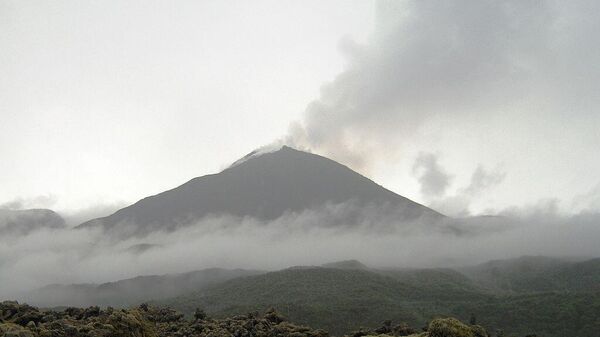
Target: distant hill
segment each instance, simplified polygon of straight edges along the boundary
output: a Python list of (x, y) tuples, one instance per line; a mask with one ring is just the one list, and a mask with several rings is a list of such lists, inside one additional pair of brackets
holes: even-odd
[[(374, 271), (355, 269), (344, 269), (314, 267), (287, 269), (255, 276), (237, 278), (209, 288), (183, 296), (158, 302), (189, 314), (199, 307), (218, 317), (247, 312), (273, 307), (294, 321), (326, 329), (337, 335), (365, 326), (375, 326), (381, 323), (383, 317), (399, 322), (405, 321), (418, 326), (432, 318), (432, 311), (414, 310), (422, 303), (431, 303), (426, 306), (438, 308), (437, 303), (443, 291), (431, 291), (426, 288), (412, 285)], [(470, 294), (464, 298), (472, 299), (477, 294)], [(448, 309), (440, 308), (442, 314), (447, 313)], [(457, 296), (454, 300), (461, 302), (463, 299)]]
[(437, 294), (438, 298), (461, 296), (468, 296), (483, 290), (478, 286), (469, 278), (465, 275), (455, 270), (447, 268), (421, 268), (383, 269), (370, 268), (359, 261), (355, 260), (347, 260), (323, 264), (321, 267), (334, 269), (357, 270), (369, 271), (392, 278), (421, 291)]
[(122, 307), (138, 304), (150, 300), (168, 298), (191, 292), (241, 276), (255, 275), (263, 272), (253, 270), (212, 268), (178, 274), (139, 276), (134, 278), (99, 284), (49, 285), (31, 292), (25, 296), (27, 302), (44, 307), (65, 306), (75, 306), (82, 307), (96, 305)]
[[(255, 276), (237, 278), (199, 291), (159, 302), (190, 314), (199, 306), (212, 315), (220, 317), (273, 307), (297, 322), (328, 330), (337, 336), (363, 326), (375, 326), (384, 317), (398, 322), (404, 321), (414, 326), (420, 326), (434, 317), (454, 316), (467, 321), (473, 314), (480, 324), (495, 330), (512, 331), (524, 336), (533, 333), (549, 337), (569, 336), (587, 337), (600, 322), (600, 291), (596, 290), (599, 259), (581, 262), (543, 257), (524, 257), (516, 259), (491, 261), (471, 268), (466, 275), (458, 271), (444, 268), (422, 269), (371, 269), (356, 261), (345, 261), (329, 264), (334, 268), (314, 267), (297, 267)], [(488, 284), (490, 274), (498, 275), (503, 282)], [(551, 276), (551, 281), (539, 279), (543, 276)], [(509, 283), (510, 292), (502, 289)]]
[(29, 233), (34, 230), (42, 228), (62, 228), (65, 226), (65, 222), (63, 218), (52, 210), (42, 209), (12, 210), (0, 209), (0, 235), (21, 235)]
[(369, 269), (368, 267), (359, 261), (355, 260), (343, 260), (345, 261), (340, 261), (328, 263), (321, 265), (321, 266), (325, 268), (344, 269), (353, 269), (364, 270)]
[[(395, 211), (398, 222), (420, 219), (424, 221), (437, 221), (446, 217), (434, 211), (386, 189), (367, 178), (336, 162), (321, 156), (297, 150), (285, 146), (276, 151), (262, 154), (251, 153), (220, 173), (195, 178), (177, 188), (143, 199), (132, 205), (119, 210), (112, 215), (83, 223), (78, 227), (100, 226), (109, 231), (124, 227), (133, 228), (132, 235), (142, 235), (157, 230), (171, 230), (210, 215), (230, 215), (240, 217), (250, 217), (266, 221), (273, 220), (288, 212), (297, 212), (322, 207), (327, 204), (336, 204), (352, 201), (356, 206), (367, 205), (376, 205), (385, 206)], [(347, 225), (352, 223), (351, 215), (342, 222)]]
[(476, 301), (464, 302), (458, 305), (454, 305), (451, 310), (453, 315), (464, 317), (470, 313), (475, 315), (478, 323), (487, 327), (491, 331), (498, 329), (512, 333), (506, 336), (523, 336), (534, 335), (546, 337), (584, 337), (597, 336), (600, 323), (600, 292), (582, 293), (564, 293), (548, 292), (533, 294), (517, 294), (509, 296), (496, 296), (483, 301)]
[(385, 275), (428, 292), (436, 293), (440, 299), (447, 298), (456, 298), (458, 297), (465, 298), (475, 294), (475, 298), (480, 296), (476, 295), (483, 290), (477, 285), (473, 281), (463, 274), (455, 270), (446, 268), (426, 268), (422, 269), (390, 269), (377, 271)]
[[(598, 286), (600, 258), (585, 261), (526, 256), (516, 259), (496, 260), (459, 271), (445, 268), (409, 269), (373, 269), (355, 260), (328, 263), (326, 267), (300, 266), (272, 272), (238, 271), (212, 269), (176, 275), (146, 276), (99, 285), (50, 286), (45, 294), (57, 294), (79, 305), (94, 304), (118, 306), (126, 306), (155, 299), (154, 303), (171, 306), (191, 316), (197, 308), (203, 308), (210, 316), (221, 317), (265, 310), (272, 307), (296, 322), (328, 330), (335, 335), (342, 335), (363, 326), (378, 326), (386, 319), (419, 327), (435, 317), (453, 316), (466, 321), (474, 316), (478, 323), (492, 330), (501, 329), (523, 336), (534, 333), (548, 337), (592, 337), (600, 323), (600, 293)], [(492, 275), (503, 281), (494, 282)]]
[(494, 260), (475, 266), (464, 268), (460, 271), (484, 287), (494, 291), (521, 292), (535, 291), (550, 288), (552, 284), (540, 277), (569, 263), (565, 260), (541, 256), (526, 256), (515, 259), (501, 260)]
[(540, 256), (525, 256), (515, 259), (497, 260), (471, 267), (464, 268), (460, 270), (480, 286), (494, 292), (507, 293), (527, 293), (560, 291), (575, 292), (600, 291), (600, 259), (593, 259), (585, 261), (578, 261)]
[(554, 271), (551, 275), (554, 284), (554, 288), (564, 291), (577, 292), (600, 292), (600, 258), (599, 258), (578, 262), (565, 266)]

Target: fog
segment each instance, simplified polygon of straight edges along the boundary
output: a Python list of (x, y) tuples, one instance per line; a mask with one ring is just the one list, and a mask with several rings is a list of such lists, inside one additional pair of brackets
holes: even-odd
[[(471, 203), (484, 195), (485, 192), (489, 192), (497, 185), (502, 183), (505, 178), (506, 174), (501, 168), (488, 169), (480, 165), (476, 167), (466, 185), (453, 189), (455, 192), (450, 192), (453, 181), (454, 175), (448, 172), (439, 162), (439, 155), (431, 153), (420, 153), (414, 161), (412, 169), (412, 173), (416, 178), (420, 186), (420, 190), (421, 194), (428, 205), (442, 213), (451, 216), (467, 216), (472, 215), (470, 208)], [(495, 214), (499, 210), (488, 210), (486, 211)]]
[(127, 204), (122, 202), (115, 202), (113, 203), (101, 203), (93, 205), (80, 209), (64, 210), (58, 213), (64, 218), (67, 225), (73, 227), (78, 225), (88, 220), (97, 218), (111, 214), (120, 209), (127, 206)]
[[(475, 264), (492, 259), (516, 257), (524, 255), (575, 256), (600, 256), (600, 249), (598, 245), (600, 213), (584, 213), (574, 216), (560, 215), (552, 202), (519, 209), (506, 210), (502, 217), (453, 220), (438, 224), (421, 221), (402, 223), (394, 222), (394, 213), (387, 208), (373, 205), (358, 210), (353, 202), (336, 205), (327, 205), (317, 210), (286, 214), (273, 222), (263, 222), (248, 218), (219, 217), (200, 220), (196, 223), (170, 232), (154, 232), (142, 238), (118, 239), (118, 235), (108, 235), (97, 229), (40, 229), (25, 235), (4, 236), (0, 238), (0, 298), (19, 298), (31, 290), (48, 284), (99, 283), (150, 274), (177, 273), (212, 267), (274, 270), (297, 265), (317, 265), (338, 260), (357, 259), (371, 267), (448, 267)], [(351, 224), (340, 223), (350, 214), (357, 220)]]

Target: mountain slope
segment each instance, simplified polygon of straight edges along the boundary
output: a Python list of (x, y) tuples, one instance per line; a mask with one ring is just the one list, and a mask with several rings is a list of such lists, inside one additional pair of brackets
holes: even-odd
[[(265, 310), (273, 307), (291, 319), (341, 335), (362, 326), (377, 326), (386, 318), (398, 322), (405, 321), (414, 326), (420, 326), (434, 317), (450, 315), (467, 321), (474, 314), (478, 322), (494, 331), (498, 329), (516, 332), (521, 336), (534, 333), (550, 337), (568, 336), (581, 337), (593, 336), (600, 323), (600, 293), (597, 288), (600, 272), (600, 259), (577, 262), (544, 257), (527, 257), (492, 261), (473, 268), (487, 270), (495, 268), (510, 280), (524, 278), (514, 284), (523, 284), (527, 279), (532, 285), (541, 284), (554, 286), (548, 292), (532, 291), (516, 287), (510, 293), (496, 290), (492, 293), (456, 271), (444, 268), (416, 269), (372, 269), (355, 260), (328, 263), (329, 267), (299, 266), (273, 272), (255, 274), (251, 271), (234, 271), (211, 269), (178, 275), (148, 276), (98, 285), (84, 285), (64, 286), (65, 295), (74, 300), (81, 294), (88, 294), (91, 290), (97, 297), (87, 299), (97, 304), (122, 306), (139, 303), (154, 298), (158, 303), (172, 306), (191, 316), (198, 307), (217, 317)], [(537, 277), (549, 278), (545, 282), (535, 281)], [(61, 290), (58, 286), (52, 286), (49, 291)], [(170, 293), (177, 297), (166, 298)]]
[(395, 269), (379, 270), (381, 274), (391, 277), (405, 283), (424, 290), (428, 292), (434, 292), (439, 294), (437, 298), (455, 298), (457, 297), (466, 298), (472, 294), (478, 293), (482, 290), (470, 279), (456, 270), (445, 268), (426, 268), (422, 269)]
[[(478, 323), (493, 330), (499, 329), (516, 332), (518, 337), (534, 333), (551, 337), (569, 336), (580, 337), (594, 336), (600, 323), (600, 292), (574, 293), (570, 292), (522, 293), (509, 296), (484, 293), (459, 274), (447, 269), (360, 270), (354, 269), (334, 269), (318, 267), (304, 267), (290, 269), (253, 276), (237, 278), (191, 294), (161, 301), (158, 303), (171, 306), (189, 315), (198, 307), (217, 317), (263, 310), (272, 307), (294, 321), (325, 329), (336, 335), (341, 335), (362, 326), (376, 326), (386, 318), (398, 322), (406, 322), (413, 326), (421, 326), (434, 317), (451, 316), (467, 320), (474, 314)], [(592, 260), (584, 266), (587, 271), (597, 262)]]
[(524, 256), (519, 258), (504, 260), (494, 260), (475, 266), (464, 268), (459, 270), (480, 286), (493, 292), (513, 294), (518, 293), (563, 292), (595, 292), (600, 291), (600, 258), (578, 261), (540, 256)]
[(322, 207), (327, 204), (336, 204), (352, 201), (359, 205), (383, 205), (391, 207), (399, 214), (398, 221), (411, 220), (424, 217), (432, 221), (444, 218), (441, 214), (381, 187), (369, 179), (334, 161), (314, 154), (300, 151), (284, 146), (278, 151), (257, 155), (250, 155), (219, 173), (195, 178), (177, 188), (146, 198), (107, 217), (97, 219), (84, 223), (80, 227), (100, 225), (107, 229), (133, 224), (136, 230), (134, 234), (142, 234), (157, 230), (171, 230), (182, 224), (186, 224), (210, 215), (231, 215), (241, 217), (250, 217), (266, 221), (275, 219), (288, 212), (295, 212)]
[(574, 263), (559, 269), (552, 273), (551, 278), (553, 279), (554, 287), (559, 290), (573, 292), (600, 292), (600, 258), (596, 258), (585, 261)]
[[(463, 291), (464, 299), (458, 295), (451, 299), (444, 295), (444, 289), (431, 290), (406, 283), (372, 270), (340, 269), (317, 267), (304, 267), (287, 269), (255, 276), (237, 278), (198, 292), (158, 302), (189, 314), (198, 307), (202, 308), (212, 315), (223, 316), (261, 310), (273, 307), (291, 319), (299, 322), (328, 330), (338, 336), (363, 326), (378, 325), (384, 319), (391, 319), (398, 322), (404, 321), (419, 326), (436, 315), (449, 313), (449, 303), (457, 301), (462, 303), (465, 299), (485, 299), (484, 295), (471, 294)], [(440, 299), (445, 297), (444, 307), (440, 307)], [(420, 310), (424, 305), (428, 310)]]
[(515, 259), (497, 260), (490, 261), (482, 264), (461, 269), (463, 273), (483, 287), (493, 291), (514, 292), (527, 292), (551, 288), (552, 285), (550, 281), (540, 276), (559, 269), (561, 267), (568, 265), (568, 262), (564, 260), (541, 256), (524, 256)]
[(61, 228), (65, 226), (65, 222), (63, 218), (52, 210), (44, 209), (11, 210), (0, 209), (0, 235), (21, 235), (26, 234), (34, 230), (42, 228)]

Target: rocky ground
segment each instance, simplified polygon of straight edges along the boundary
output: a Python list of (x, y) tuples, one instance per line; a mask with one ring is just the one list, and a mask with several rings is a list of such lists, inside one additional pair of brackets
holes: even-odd
[[(327, 331), (296, 325), (288, 322), (274, 310), (270, 310), (261, 315), (253, 313), (222, 319), (210, 319), (201, 310), (197, 310), (192, 320), (185, 319), (183, 315), (171, 309), (154, 307), (145, 304), (129, 309), (118, 309), (108, 308), (102, 311), (99, 307), (79, 308), (68, 308), (62, 311), (45, 310), (12, 301), (0, 302), (0, 337), (76, 337), (80, 336), (99, 337), (185, 337), (189, 336), (208, 337), (329, 337)], [(385, 321), (382, 327), (375, 329), (363, 329), (352, 333), (347, 337), (380, 336), (448, 337), (489, 337), (484, 329), (478, 326), (470, 326), (453, 319), (434, 319), (425, 331), (420, 332), (404, 324), (394, 325), (389, 321)]]

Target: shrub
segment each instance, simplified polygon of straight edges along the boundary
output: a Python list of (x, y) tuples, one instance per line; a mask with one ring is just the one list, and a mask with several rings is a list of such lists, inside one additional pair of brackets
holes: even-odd
[(431, 337), (489, 337), (489, 335), (485, 329), (481, 326), (477, 325), (473, 325), (469, 326), (456, 319), (452, 318), (434, 319), (429, 325), (428, 330), (428, 336)]

